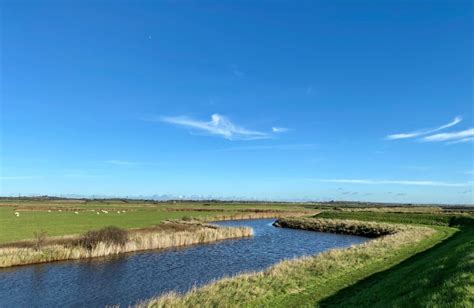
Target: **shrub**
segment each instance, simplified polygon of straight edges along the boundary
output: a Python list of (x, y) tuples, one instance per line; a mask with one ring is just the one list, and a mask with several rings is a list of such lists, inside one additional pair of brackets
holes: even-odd
[(194, 219), (192, 217), (188, 216), (183, 216), (181, 219), (184, 221), (191, 221)]
[(112, 245), (124, 246), (128, 239), (128, 235), (126, 231), (117, 227), (113, 226), (109, 226), (102, 229), (89, 231), (82, 236), (79, 241), (79, 245), (86, 249), (91, 250), (95, 248), (100, 242)]
[(41, 250), (45, 243), (47, 239), (47, 232), (42, 230), (38, 232), (35, 231), (34, 234), (34, 250), (38, 251)]

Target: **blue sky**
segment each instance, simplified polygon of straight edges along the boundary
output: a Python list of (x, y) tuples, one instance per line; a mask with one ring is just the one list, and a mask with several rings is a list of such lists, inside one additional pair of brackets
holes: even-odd
[(428, 203), (473, 203), (473, 50), (472, 3), (468, 1), (287, 1), (139, 2), (85, 1), (81, 3), (6, 1), (2, 2), (1, 134), (0, 195), (65, 194), (131, 196), (170, 195), (273, 199), (349, 200)]

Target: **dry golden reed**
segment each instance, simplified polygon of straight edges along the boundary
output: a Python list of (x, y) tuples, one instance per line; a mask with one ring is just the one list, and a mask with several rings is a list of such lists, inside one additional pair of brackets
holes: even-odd
[(48, 262), (56, 261), (99, 257), (143, 250), (158, 249), (184, 246), (202, 243), (206, 243), (220, 240), (253, 236), (253, 232), (251, 228), (241, 227), (214, 227), (203, 225), (199, 225), (191, 231), (174, 231), (170, 230), (154, 232), (131, 232), (128, 239), (124, 245), (112, 245), (104, 243), (100, 243), (90, 250), (76, 245), (50, 245), (38, 250), (31, 248), (24, 248), (10, 247), (0, 248), (0, 267), (9, 267), (19, 265)]

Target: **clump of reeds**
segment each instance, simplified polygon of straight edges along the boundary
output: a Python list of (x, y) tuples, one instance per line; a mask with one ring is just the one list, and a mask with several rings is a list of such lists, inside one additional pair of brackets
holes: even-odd
[(96, 231), (86, 234), (78, 239), (72, 239), (69, 243), (48, 245), (37, 250), (31, 247), (8, 247), (0, 248), (0, 267), (7, 267), (28, 264), (75, 259), (98, 257), (143, 250), (169, 248), (216, 241), (226, 239), (246, 237), (252, 236), (253, 232), (251, 228), (241, 227), (219, 227), (200, 224), (194, 227), (194, 228), (182, 231), (177, 231), (172, 229), (160, 230), (155, 232), (134, 230), (135, 231), (126, 233), (126, 239), (121, 229), (117, 230), (113, 228), (104, 229), (102, 232)]
[[(241, 274), (234, 277), (225, 278), (200, 288), (195, 288), (184, 294), (179, 294), (172, 292), (163, 295), (140, 303), (138, 307), (231, 307), (266, 306), (275, 298), (280, 306), (284, 297), (293, 294), (304, 294), (309, 291), (315, 299), (322, 298), (326, 292), (333, 292), (334, 286), (345, 287), (355, 279), (360, 279), (366, 276), (366, 267), (376, 268), (385, 264), (390, 264), (390, 259), (397, 260), (399, 251), (408, 246), (413, 245), (433, 235), (437, 231), (428, 227), (396, 225), (388, 228), (387, 224), (369, 223), (366, 229), (373, 230), (380, 227), (379, 234), (389, 234), (362, 244), (342, 249), (333, 249), (317, 255), (290, 260), (283, 261), (263, 271), (258, 272)], [(352, 230), (349, 225), (353, 224), (357, 230), (364, 230), (361, 224), (368, 224), (364, 222), (351, 222), (333, 221), (324, 222), (313, 219), (298, 218), (290, 220), (293, 227), (301, 226), (310, 230), (334, 230), (338, 229), (346, 231)], [(315, 221), (313, 227), (309, 229), (311, 220)], [(296, 220), (302, 220), (299, 225)], [(329, 286), (330, 290), (325, 289)]]
[(299, 218), (280, 218), (273, 224), (278, 227), (282, 227), (307, 230), (343, 234), (364, 236), (372, 238), (396, 233), (407, 227), (401, 225), (384, 223), (368, 222), (353, 220), (329, 219)]

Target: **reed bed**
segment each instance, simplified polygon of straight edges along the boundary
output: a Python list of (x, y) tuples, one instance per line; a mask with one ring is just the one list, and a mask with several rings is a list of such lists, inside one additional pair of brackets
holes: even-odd
[(278, 227), (282, 227), (315, 231), (342, 234), (363, 236), (373, 238), (393, 234), (406, 229), (406, 226), (397, 224), (380, 223), (372, 222), (366, 222), (354, 220), (328, 219), (300, 218), (283, 218), (276, 221), (274, 225)]
[(40, 249), (15, 247), (6, 247), (0, 248), (0, 267), (6, 267), (63, 260), (68, 260), (100, 257), (124, 253), (144, 250), (170, 248), (217, 241), (227, 239), (247, 237), (252, 236), (253, 232), (251, 228), (241, 227), (218, 227), (201, 224), (195, 224), (192, 230), (177, 231), (169, 230), (155, 232), (145, 231), (142, 232), (138, 231), (129, 232), (126, 242), (120, 245), (116, 245), (100, 242), (91, 249), (88, 249), (79, 245), (74, 245), (72, 240), (71, 244), (59, 245), (48, 245)]
[(406, 206), (402, 207), (398, 206), (392, 206), (388, 207), (361, 207), (357, 208), (347, 207), (341, 207), (337, 209), (346, 212), (371, 212), (394, 213), (437, 213), (435, 214), (441, 213), (444, 211), (442, 207), (426, 206), (409, 206), (411, 207)]
[(373, 272), (391, 264), (400, 259), (403, 251), (410, 247), (431, 237), (437, 231), (429, 227), (415, 226), (393, 225), (352, 221), (311, 219), (305, 218), (292, 218), (279, 221), (280, 226), (284, 226), (296, 228), (303, 227), (309, 230), (340, 230), (352, 234), (379, 229), (374, 233), (386, 234), (363, 244), (343, 249), (335, 249), (313, 256), (283, 261), (261, 272), (246, 273), (223, 279), (203, 287), (193, 289), (185, 294), (168, 293), (153, 299), (139, 303), (137, 307), (229, 307), (268, 306), (302, 306), (309, 305), (314, 306), (316, 302), (336, 290), (351, 284), (355, 280), (362, 279)]
[(217, 215), (210, 217), (206, 217), (198, 218), (198, 220), (207, 222), (218, 221), (236, 220), (257, 219), (277, 218), (288, 217), (295, 217), (309, 215), (311, 214), (314, 215), (318, 214), (320, 212), (312, 211), (299, 211), (295, 212), (283, 211), (267, 211), (265, 212), (251, 212), (247, 213), (243, 212), (236, 213), (224, 215)]

